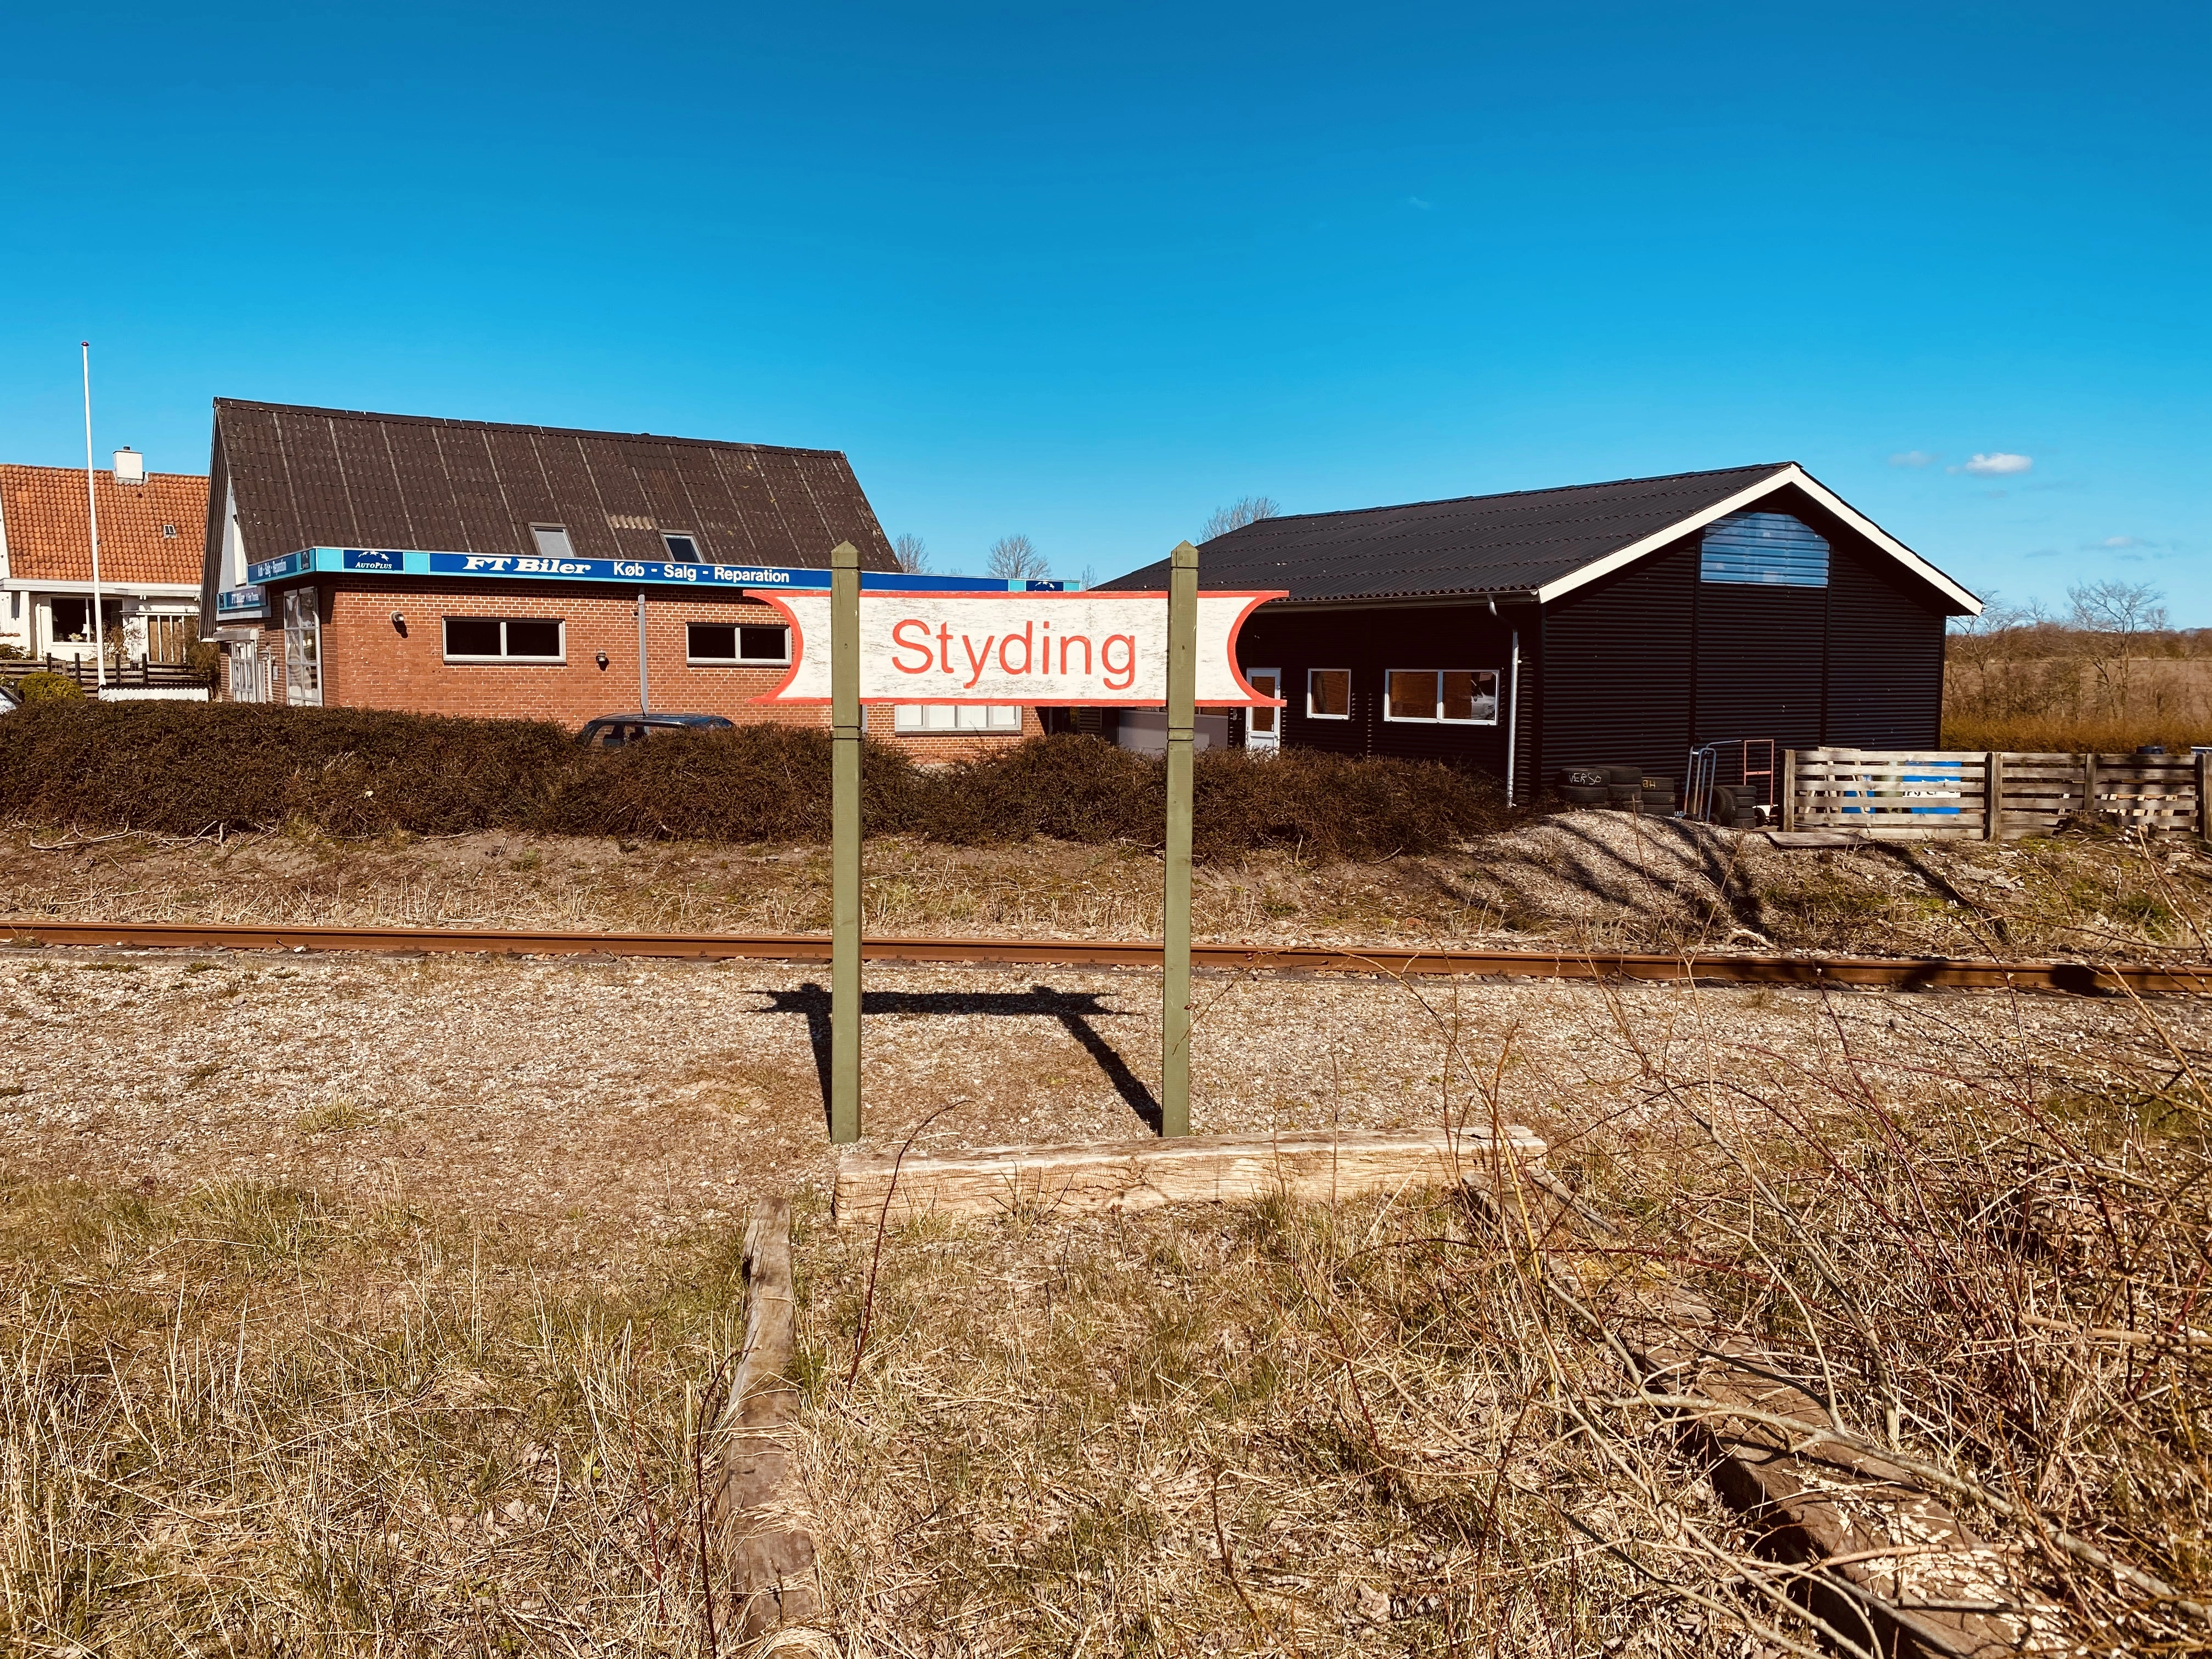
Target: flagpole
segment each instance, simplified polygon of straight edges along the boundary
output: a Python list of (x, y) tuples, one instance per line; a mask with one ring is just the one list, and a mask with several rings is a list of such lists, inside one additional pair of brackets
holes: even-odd
[(105, 689), (105, 653), (100, 566), (100, 540), (98, 529), (93, 443), (88, 342), (82, 342), (83, 392), (86, 448), (86, 466), (92, 579), (92, 606), (94, 634), (96, 685)]

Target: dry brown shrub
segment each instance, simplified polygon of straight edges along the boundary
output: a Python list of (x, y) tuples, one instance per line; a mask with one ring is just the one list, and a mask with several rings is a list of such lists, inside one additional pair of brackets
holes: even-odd
[(2193, 746), (2212, 743), (2212, 720), (2149, 714), (2122, 719), (2044, 711), (2002, 715), (1945, 714), (1940, 745), (1945, 750), (2065, 754), (2130, 754), (2146, 745), (2160, 745), (2170, 754), (2187, 756)]
[[(36, 824), (127, 828), (187, 835), (297, 823), (335, 837), (488, 829), (747, 842), (827, 841), (830, 832), (830, 737), (820, 730), (755, 723), (701, 735), (675, 734), (611, 752), (580, 750), (551, 722), (462, 720), (375, 711), (237, 705), (94, 704), (26, 709), (0, 724), (0, 813)], [(1208, 858), (1279, 845), (1328, 858), (1376, 858), (1454, 845), (1509, 817), (1495, 786), (1439, 764), (1301, 754), (1259, 763), (1235, 751), (1199, 757), (1195, 850)], [(1164, 836), (1164, 767), (1092, 738), (1056, 736), (1007, 746), (954, 766), (922, 769), (890, 744), (864, 745), (864, 821), (872, 834), (915, 833), (955, 845), (1000, 845), (1041, 835), (1076, 842), (1158, 844)]]

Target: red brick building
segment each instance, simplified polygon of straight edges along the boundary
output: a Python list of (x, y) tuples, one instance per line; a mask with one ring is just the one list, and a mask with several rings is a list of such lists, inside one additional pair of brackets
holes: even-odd
[[(650, 709), (825, 725), (826, 710), (753, 703), (784, 678), (791, 644), (780, 613), (744, 596), (747, 588), (823, 586), (830, 550), (850, 541), (873, 580), (942, 588), (957, 580), (900, 578), (890, 545), (844, 455), (829, 451), (375, 414), (216, 399), (202, 575), (202, 621), (226, 648), (228, 694), (235, 699), (583, 722), (599, 714)], [(1034, 710), (874, 709), (874, 732), (933, 757), (964, 753), (1037, 730)]]

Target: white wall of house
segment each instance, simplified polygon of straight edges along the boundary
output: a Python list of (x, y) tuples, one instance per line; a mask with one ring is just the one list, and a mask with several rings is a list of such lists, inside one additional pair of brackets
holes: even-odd
[[(4, 581), (4, 599), (0, 599), (0, 638), (33, 656), (90, 659), (96, 650), (91, 626), (91, 590), (89, 583), (23, 584)], [(152, 653), (157, 629), (173, 633), (177, 620), (198, 621), (197, 593), (172, 585), (128, 586), (103, 584), (100, 595), (110, 653), (129, 660), (142, 660)]]

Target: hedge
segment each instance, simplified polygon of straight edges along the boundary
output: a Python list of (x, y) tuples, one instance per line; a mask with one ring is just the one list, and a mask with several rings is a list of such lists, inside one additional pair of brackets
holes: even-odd
[[(34, 704), (0, 720), (0, 812), (17, 821), (191, 834), (303, 824), (338, 837), (484, 830), (744, 842), (824, 842), (830, 836), (830, 738), (824, 731), (756, 724), (702, 735), (672, 735), (614, 751), (585, 751), (552, 722), (468, 720), (375, 711), (226, 704)], [(1442, 764), (1289, 751), (1261, 762), (1232, 750), (1197, 757), (1194, 842), (1199, 855), (1218, 858), (1264, 847), (1301, 847), (1317, 858), (1369, 858), (1440, 849), (1501, 825), (1510, 816), (1495, 784)], [(950, 767), (919, 768), (897, 749), (872, 742), (863, 749), (864, 811), (871, 833), (908, 833), (956, 845), (998, 845), (1042, 836), (1075, 842), (1159, 843), (1164, 836), (1164, 765), (1087, 736), (1028, 739)]]

